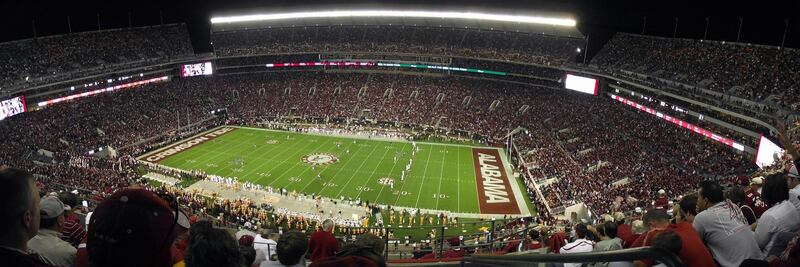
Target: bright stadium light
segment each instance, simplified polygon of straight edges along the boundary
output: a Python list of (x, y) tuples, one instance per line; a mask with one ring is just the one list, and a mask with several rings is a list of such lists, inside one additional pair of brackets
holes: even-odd
[(510, 22), (553, 25), (574, 27), (576, 23), (575, 19), (563, 18), (553, 18), (534, 16), (524, 16), (510, 15), (492, 14), (472, 12), (447, 12), (425, 11), (374, 10), (353, 10), (349, 11), (329, 11), (262, 14), (219, 17), (215, 17), (211, 18), (211, 24), (244, 22), (291, 19), (320, 18), (355, 17), (406, 17), (456, 19), (466, 19), (492, 21)]

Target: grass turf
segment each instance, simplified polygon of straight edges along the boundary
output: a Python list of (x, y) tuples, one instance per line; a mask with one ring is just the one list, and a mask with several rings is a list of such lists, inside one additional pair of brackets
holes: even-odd
[[(315, 194), (333, 198), (346, 197), (395, 206), (441, 210), (464, 213), (480, 213), (471, 147), (442, 144), (418, 144), (420, 149), (413, 158), (410, 175), (406, 175), (404, 183), (400, 181), (401, 172), (412, 156), (412, 146), (411, 142), (358, 139), (242, 128), (231, 132), (160, 161), (159, 164), (186, 170), (199, 169), (211, 174), (227, 177), (238, 177), (240, 181), (246, 181), (302, 193)], [(306, 156), (317, 153), (334, 154), (339, 159), (335, 163), (312, 168), (302, 160)], [(378, 182), (382, 178), (394, 179), (394, 189)], [(243, 160), (245, 164), (239, 164), (236, 160)]]

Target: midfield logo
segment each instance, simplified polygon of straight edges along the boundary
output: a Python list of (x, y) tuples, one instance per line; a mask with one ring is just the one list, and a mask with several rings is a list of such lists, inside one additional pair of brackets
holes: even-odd
[(338, 162), (339, 158), (336, 155), (328, 153), (315, 153), (313, 154), (306, 155), (302, 157), (302, 161), (307, 164), (314, 166), (329, 165)]

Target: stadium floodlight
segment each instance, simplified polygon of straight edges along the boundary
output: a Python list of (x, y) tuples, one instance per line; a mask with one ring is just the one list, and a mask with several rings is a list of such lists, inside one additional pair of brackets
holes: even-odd
[(274, 20), (320, 18), (355, 17), (406, 17), (429, 18), (456, 19), (465, 19), (491, 21), (542, 24), (557, 26), (565, 26), (574, 27), (576, 23), (575, 19), (565, 18), (558, 18), (534, 16), (525, 16), (481, 13), (473, 12), (448, 12), (426, 11), (380, 10), (351, 10), (347, 11), (326, 11), (262, 14), (216, 17), (211, 18), (211, 24), (263, 21)]

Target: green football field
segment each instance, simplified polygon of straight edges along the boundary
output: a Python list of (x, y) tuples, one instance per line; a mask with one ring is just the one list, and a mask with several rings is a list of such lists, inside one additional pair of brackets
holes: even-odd
[[(476, 168), (473, 159), (473, 147), (461, 145), (428, 143), (417, 143), (419, 150), (412, 155), (413, 147), (411, 142), (349, 138), (247, 128), (235, 128), (230, 131), (160, 159), (157, 163), (169, 167), (186, 170), (199, 169), (211, 174), (226, 177), (236, 177), (241, 181), (247, 181), (271, 187), (334, 198), (346, 197), (394, 206), (440, 210), (462, 213), (481, 213)], [(413, 162), (403, 181), (399, 178), (411, 159)], [(520, 210), (527, 210), (524, 199), (519, 199)], [(389, 186), (393, 180), (393, 189)]]

